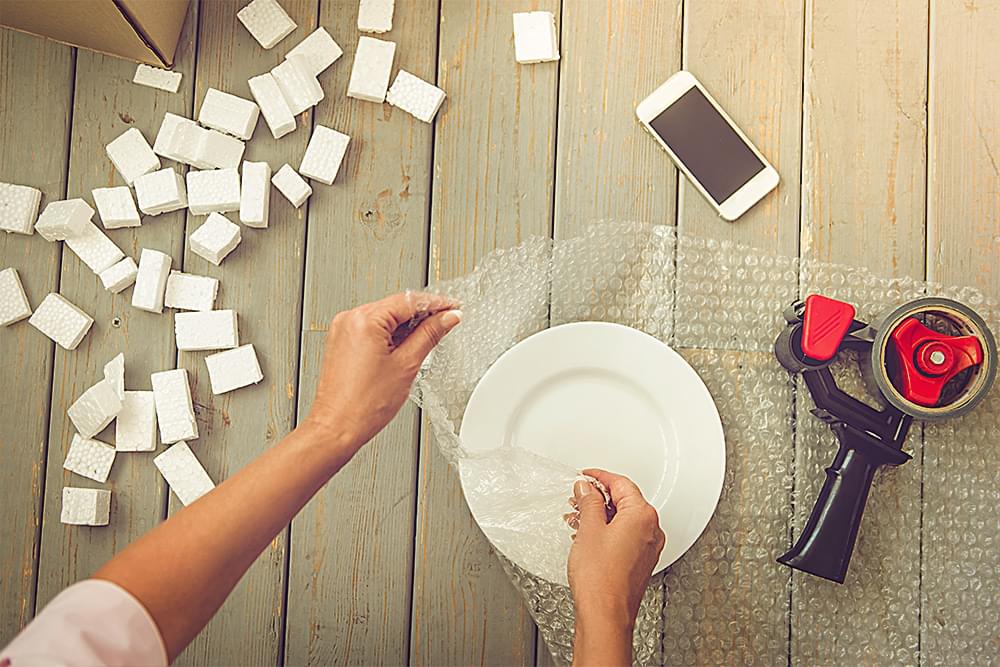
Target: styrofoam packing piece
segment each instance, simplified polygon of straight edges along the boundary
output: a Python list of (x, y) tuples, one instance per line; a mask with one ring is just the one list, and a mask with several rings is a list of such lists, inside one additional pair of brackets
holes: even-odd
[(203, 130), (199, 138), (196, 154), (196, 166), (207, 169), (236, 168), (240, 166), (245, 148), (245, 143), (235, 137), (229, 136), (215, 130)]
[(31, 316), (32, 312), (17, 271), (15, 268), (10, 267), (0, 271), (0, 326), (7, 326)]
[(254, 162), (244, 161), (242, 168), (241, 191), (239, 213), (240, 221), (248, 227), (261, 228), (268, 228), (271, 170), (268, 162)]
[(103, 366), (103, 373), (105, 381), (109, 383), (120, 400), (124, 401), (125, 395), (125, 384), (124, 380), (125, 364), (124, 354), (120, 353)]
[(553, 12), (543, 11), (513, 13), (513, 24), (515, 48), (515, 59), (518, 63), (527, 64), (555, 61), (559, 60), (558, 39)]
[(184, 179), (174, 168), (170, 167), (138, 177), (134, 184), (139, 208), (143, 213), (153, 216), (181, 209), (187, 206), (187, 200)]
[(121, 409), (122, 401), (113, 385), (107, 381), (102, 379), (84, 392), (67, 410), (67, 414), (79, 433), (85, 437), (90, 438), (97, 434), (107, 426)]
[(260, 112), (258, 105), (252, 101), (212, 88), (208, 88), (198, 115), (198, 122), (206, 127), (231, 135), (243, 140), (249, 140), (253, 134)]
[(169, 444), (184, 440), (198, 439), (198, 428), (193, 407), (186, 369), (180, 368), (151, 374), (151, 381), (161, 442)]
[(119, 293), (135, 283), (138, 272), (138, 268), (135, 261), (130, 256), (125, 258), (101, 272), (99, 276), (105, 289), (113, 293)]
[(394, 42), (386, 41), (364, 36), (360, 36), (349, 81), (347, 96), (354, 98), (379, 103), (384, 102), (389, 82), (396, 45)]
[(225, 216), (218, 213), (212, 213), (202, 225), (192, 233), (189, 239), (189, 246), (192, 252), (215, 265), (220, 265), (224, 258), (234, 250), (241, 240), (241, 230), (239, 226), (232, 222)]
[(357, 27), (359, 31), (371, 33), (384, 33), (392, 30), (392, 21), (394, 10), (394, 0), (360, 0)]
[(307, 55), (290, 55), (270, 71), (292, 114), (296, 115), (303, 112), (319, 103), (324, 97), (324, 92), (315, 75), (311, 73), (311, 61)]
[(256, 101), (274, 138), (278, 139), (296, 129), (296, 121), (274, 77), (268, 72), (249, 79), (248, 83), (252, 95)]
[(182, 73), (154, 67), (144, 64), (139, 64), (133, 78), (133, 83), (173, 93), (176, 93), (182, 79)]
[(154, 393), (150, 391), (126, 391), (122, 408), (115, 419), (115, 449), (120, 452), (139, 452), (156, 451), (156, 417)]
[(186, 442), (181, 441), (175, 444), (154, 458), (153, 462), (159, 470), (172, 490), (185, 507), (213, 489), (215, 485)]
[(299, 174), (317, 180), (328, 185), (332, 184), (338, 173), (350, 140), (349, 136), (322, 125), (317, 124), (310, 139), (300, 165)]
[(196, 151), (198, 147), (199, 138), (206, 130), (190, 119), (172, 113), (166, 112), (155, 139), (153, 149), (156, 154), (168, 159), (205, 169), (206, 165), (196, 165)]
[(169, 275), (171, 263), (171, 257), (164, 253), (152, 249), (142, 248), (132, 299), (132, 306), (141, 310), (156, 313), (162, 313), (166, 284)]
[(110, 229), (140, 226), (141, 220), (131, 189), (125, 185), (105, 188), (96, 188), (91, 191), (102, 223), (106, 229)]
[(93, 318), (59, 294), (51, 293), (44, 298), (27, 322), (65, 349), (72, 350), (76, 348), (90, 329), (93, 323)]
[(65, 240), (66, 246), (97, 275), (109, 268), (125, 257), (124, 252), (99, 228), (93, 222), (87, 222), (81, 233)]
[(216, 278), (185, 273), (175, 270), (170, 272), (166, 285), (164, 305), (169, 308), (196, 311), (209, 311), (213, 309), (218, 290), (219, 282)]
[(128, 185), (132, 185), (136, 179), (143, 175), (160, 169), (161, 165), (159, 159), (150, 146), (138, 128), (132, 127), (120, 135), (106, 146), (106, 152), (116, 169)]
[(114, 460), (116, 451), (114, 447), (102, 441), (74, 434), (70, 447), (63, 465), (64, 469), (74, 473), (102, 483), (106, 483)]
[(198, 351), (235, 348), (238, 344), (238, 322), (237, 313), (232, 310), (219, 310), (209, 311), (176, 312), (175, 317), (175, 332), (177, 349), (181, 351)]
[(10, 233), (16, 233), (29, 235), (33, 233), (35, 222), (37, 218), (42, 194), (40, 190), (29, 186), (7, 183), (0, 183), (0, 230)]
[(304, 39), (286, 54), (286, 59), (290, 56), (305, 56), (310, 74), (317, 76), (342, 56), (343, 51), (324, 27), (319, 27)]
[(242, 346), (207, 356), (205, 360), (208, 371), (213, 394), (218, 395), (260, 382), (263, 377), (253, 344), (247, 344)]
[(95, 211), (82, 198), (69, 199), (49, 202), (35, 223), (35, 230), (49, 242), (63, 241), (70, 237), (78, 235), (84, 232)]
[(312, 193), (312, 188), (290, 165), (285, 164), (271, 177), (271, 182), (286, 199), (296, 208), (300, 207)]
[(189, 212), (194, 215), (206, 215), (213, 212), (224, 212), (238, 210), (240, 203), (240, 182), (238, 170), (234, 168), (226, 168), (199, 171), (190, 169), (187, 174), (187, 196)]
[(102, 489), (71, 487), (63, 487), (62, 502), (60, 518), (61, 523), (69, 525), (103, 526), (108, 525), (110, 517), (111, 490)]
[(297, 28), (296, 24), (276, 0), (254, 0), (237, 12), (237, 18), (260, 45), (265, 49), (269, 49), (273, 47)]
[(430, 123), (438, 111), (446, 96), (443, 90), (404, 70), (400, 69), (386, 96), (386, 101), (391, 105), (397, 107), (424, 122)]

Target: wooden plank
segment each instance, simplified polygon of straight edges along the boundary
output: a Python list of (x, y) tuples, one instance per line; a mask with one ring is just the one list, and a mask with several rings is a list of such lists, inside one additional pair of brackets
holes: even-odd
[[(242, 228), (242, 242), (218, 268), (192, 252), (186, 243), (184, 271), (221, 279), (216, 308), (234, 309), (238, 313), (240, 342), (254, 344), (265, 377), (261, 384), (213, 397), (203, 359), (208, 353), (179, 353), (177, 365), (188, 369), (199, 420), (200, 438), (189, 443), (212, 478), (221, 482), (290, 432), (294, 424), (305, 233), (306, 207), (296, 210), (276, 191), (272, 191), (269, 229)], [(237, 586), (219, 612), (177, 661), (177, 665), (275, 664), (279, 661), (284, 594), (286, 535), (277, 536)], [(282, 5), (299, 27), (276, 47), (264, 51), (236, 18), (241, 0), (205, 2), (201, 10), (196, 73), (196, 112), (209, 86), (251, 99), (247, 79), (277, 66), (284, 54), (317, 26), (317, 9), (315, 0), (283, 0)], [(297, 167), (311, 132), (311, 112), (299, 115), (297, 131), (276, 141), (261, 118), (243, 156), (249, 161), (268, 161), (275, 172), (285, 161)], [(202, 225), (206, 217), (187, 215), (187, 235)], [(170, 512), (180, 509), (180, 503), (171, 493)], [(327, 98), (336, 99), (336, 95), (327, 88)], [(227, 216), (238, 222), (238, 213)]]
[[(541, 8), (558, 14), (560, 4), (554, 0), (487, 2), (442, 0), (437, 82), (450, 95), (436, 125), (428, 280), (433, 282), (472, 271), (477, 259), (497, 247), (513, 245), (529, 235), (549, 235), (554, 187), (547, 176), (554, 168), (558, 64), (518, 65), (514, 60), (511, 13)], [(528, 664), (534, 662), (534, 629), (525, 604), (503, 572), (501, 566), (467, 510), (456, 475), (440, 455), (432, 438), (422, 437), (419, 477), (410, 659), (416, 665), (471, 664)]]
[[(416, 476), (419, 425), (416, 408), (408, 403), (399, 416), (315, 497), (292, 523), (285, 656), (288, 665), (399, 665), (408, 662)], [(352, 136), (349, 152), (334, 186), (317, 185), (310, 201), (299, 391), (299, 419), (308, 413), (317, 383), (326, 331), (331, 318), (340, 311), (406, 288), (418, 287), (424, 282), (433, 128), (394, 108), (342, 97), (349, 78), (358, 36), (355, 29), (358, 7), (356, 0), (322, 3), (320, 19), (346, 52), (323, 81), (337, 103), (318, 107), (314, 121)], [(397, 2), (392, 32), (384, 37), (397, 43), (395, 66), (434, 82), (438, 15), (436, 2)]]
[[(1000, 28), (1000, 3), (976, 1), (933, 0), (931, 16), (928, 169), (927, 269), (930, 280), (957, 285), (973, 285), (996, 301), (1000, 296), (1000, 124), (996, 115), (1000, 102), (1000, 64), (996, 57), (996, 37)], [(1000, 434), (995, 417), (1000, 411), (1000, 393), (995, 386), (989, 399), (966, 417), (926, 425), (925, 438), (921, 620), (921, 664), (941, 664), (961, 659), (990, 662), (998, 653), (996, 577), (1000, 567), (1000, 552), (995, 545), (997, 531), (996, 490), (1000, 485), (1000, 475), (994, 463)], [(1000, 335), (1000, 312), (994, 311), (990, 322), (995, 336)]]
[[(863, 266), (882, 276), (923, 278), (927, 4), (901, 1), (873, 5), (859, 0), (839, 4), (836, 8), (824, 3), (807, 2), (803, 167), (802, 258)], [(916, 460), (881, 476), (874, 485), (846, 583), (841, 586), (797, 572), (793, 576), (791, 654), (794, 664), (862, 664), (890, 660), (904, 664), (916, 663), (919, 573), (920, 429), (910, 439)], [(795, 467), (795, 532), (802, 530), (837, 446), (828, 428), (807, 414), (812, 402), (804, 398), (797, 406), (799, 429)]]
[[(102, 366), (121, 351), (126, 357), (126, 385), (131, 389), (149, 389), (149, 373), (173, 366), (175, 355), (170, 316), (150, 314), (131, 307), (131, 290), (114, 295), (104, 290), (99, 279), (67, 248), (62, 257), (60, 292), (96, 319), (85, 341), (73, 352), (56, 349), (49, 434), (41, 557), (38, 586), (38, 609), (68, 584), (90, 575), (101, 564), (160, 520), (163, 506), (162, 485), (149, 454), (127, 454), (117, 457), (108, 485), (112, 490), (112, 519), (109, 527), (91, 528), (61, 525), (60, 520), (62, 486), (94, 487), (100, 485), (61, 469), (74, 430), (66, 415), (67, 408), (85, 390), (102, 377)], [(172, 94), (131, 84), (136, 64), (82, 50), (78, 52), (67, 192), (70, 197), (83, 197), (93, 204), (90, 189), (124, 183), (105, 154), (105, 145), (130, 127), (138, 127), (151, 142), (165, 111), (189, 114), (196, 30), (197, 6), (192, 4), (178, 47), (178, 70), (186, 74), (180, 93)], [(183, 228), (183, 212), (145, 218), (141, 228), (112, 230), (108, 235), (129, 255), (137, 259), (141, 247), (151, 247), (170, 254), (179, 261)], [(103, 434), (105, 439), (113, 442), (113, 427)]]
[[(33, 613), (39, 547), (48, 417), (54, 345), (24, 321), (0, 330), (0, 374), (5, 378), (8, 394), (19, 399), (0, 403), (0, 486), (4, 491), (4, 508), (0, 522), (0, 571), (7, 573), (0, 578), (0, 598), (6, 602), (0, 610), (0, 644), (4, 644), (29, 621)], [(65, 192), (75, 55), (69, 47), (5, 29), (0, 31), (0, 130), (0, 181), (29, 185), (43, 191), (42, 204), (62, 198)], [(0, 234), (0, 268), (16, 267), (31, 306), (36, 307), (48, 292), (57, 290), (60, 255), (60, 245), (47, 243), (39, 235)]]
[[(693, 548), (668, 574), (664, 653), (667, 662), (688, 664), (783, 663), (787, 660), (788, 576), (772, 562), (787, 534), (791, 507), (792, 430), (789, 420), (776, 419), (763, 436), (723, 410), (727, 452), (727, 480), (715, 517)], [(802, 5), (778, 0), (751, 3), (686, 3), (684, 19), (684, 66), (700, 80), (775, 167), (781, 176), (780, 187), (733, 224), (720, 218), (685, 178), (680, 181), (678, 231), (691, 236), (740, 242), (786, 256), (797, 254), (801, 141)], [(771, 354), (764, 352), (704, 352), (692, 350), (685, 354), (717, 396), (730, 391), (726, 376), (735, 386), (731, 398), (763, 392), (780, 406), (791, 400)], [(786, 442), (787, 456), (777, 465), (773, 464), (773, 442)], [(677, 267), (678, 279), (683, 281), (687, 268), (682, 261)], [(747, 508), (757, 508), (752, 526), (748, 521)]]

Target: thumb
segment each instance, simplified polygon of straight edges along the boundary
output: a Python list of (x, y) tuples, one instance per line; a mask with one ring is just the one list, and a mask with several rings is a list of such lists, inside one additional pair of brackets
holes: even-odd
[(444, 336), (460, 323), (462, 316), (462, 312), (456, 309), (452, 309), (432, 315), (423, 320), (398, 347), (396, 353), (410, 360), (415, 366), (419, 366), (435, 346), (442, 340)]
[(574, 485), (574, 497), (580, 514), (579, 531), (589, 531), (601, 526), (607, 525), (607, 517), (604, 496), (588, 482), (584, 480), (579, 480)]

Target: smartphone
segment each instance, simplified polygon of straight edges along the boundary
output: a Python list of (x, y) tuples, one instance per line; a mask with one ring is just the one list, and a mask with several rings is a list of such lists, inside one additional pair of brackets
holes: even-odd
[(690, 72), (681, 70), (671, 77), (638, 105), (635, 111), (643, 127), (650, 132), (679, 168), (725, 220), (734, 221), (776, 187), (780, 179), (777, 172)]

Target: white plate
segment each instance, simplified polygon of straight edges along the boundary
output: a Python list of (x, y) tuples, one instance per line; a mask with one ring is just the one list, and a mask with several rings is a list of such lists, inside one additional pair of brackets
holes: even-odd
[[(492, 450), (500, 446), (519, 446), (577, 469), (597, 467), (631, 477), (658, 512), (667, 541), (655, 571), (660, 571), (677, 560), (693, 545), (714, 513), (721, 491), (725, 468), (725, 443), (720, 418), (710, 394), (696, 372), (671, 348), (643, 332), (621, 325), (599, 322), (580, 322), (553, 327), (529, 337), (503, 354), (486, 372), (472, 394), (461, 425), (462, 445), (471, 452)], [(537, 575), (531, 564), (512, 558), (518, 565)], [(478, 509), (469, 503), (474, 517)], [(488, 528), (483, 530), (494, 543)]]

